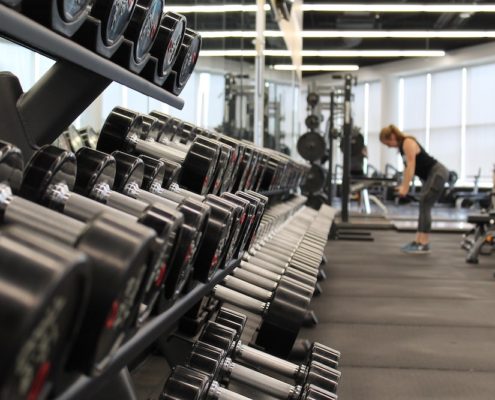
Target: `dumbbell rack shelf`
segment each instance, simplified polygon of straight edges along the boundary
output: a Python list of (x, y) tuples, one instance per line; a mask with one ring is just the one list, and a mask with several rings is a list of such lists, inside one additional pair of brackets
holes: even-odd
[(209, 293), (215, 285), (219, 283), (236, 268), (241, 263), (242, 255), (239, 259), (233, 260), (227, 264), (225, 268), (217, 272), (209, 282), (205, 284), (200, 284), (177, 301), (170, 309), (159, 315), (153, 318), (137, 331), (117, 352), (111, 362), (101, 375), (93, 377), (81, 376), (54, 400), (85, 400), (94, 397), (98, 390), (114, 377), (134, 359), (137, 357), (162, 335), (172, 329), (179, 319), (196, 303), (203, 297)]
[(17, 145), (28, 157), (37, 146), (53, 142), (69, 124), (73, 122), (103, 91), (113, 80), (146, 95), (182, 110), (184, 104), (183, 100), (156, 85), (76, 43), (70, 39), (60, 35), (0, 3), (0, 36), (54, 59), (56, 63), (26, 94), (12, 82), (12, 76), (0, 75), (0, 127), (3, 132), (1, 138)]

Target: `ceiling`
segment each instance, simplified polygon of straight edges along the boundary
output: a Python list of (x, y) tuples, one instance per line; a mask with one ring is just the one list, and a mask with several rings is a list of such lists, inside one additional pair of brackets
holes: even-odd
[[(348, 13), (304, 12), (304, 30), (454, 30), (495, 30), (495, 20), (492, 14), (487, 13), (465, 14), (447, 13), (443, 14), (435, 13)], [(447, 51), (489, 42), (494, 39), (400, 39), (338, 38), (334, 39), (316, 38), (304, 38), (303, 43), (303, 50), (443, 50)], [(212, 14), (203, 13), (187, 14), (188, 24), (191, 28), (201, 31), (213, 30), (217, 31), (234, 30), (255, 31), (255, 12), (233, 12)], [(303, 64), (356, 64), (361, 67), (374, 65), (395, 60), (390, 58), (336, 58), (304, 57)], [(226, 39), (203, 39), (203, 49), (239, 49), (254, 50), (253, 39), (228, 38)], [(305, 2), (327, 4), (335, 3), (382, 4), (415, 4), (419, 3), (434, 4), (494, 4), (494, 1), (465, 1), (461, 0), (453, 1), (362, 1), (339, 1), (329, 2), (315, 0)], [(254, 4), (255, 0), (168, 0), (165, 4), (178, 6), (193, 5)], [(286, 46), (282, 38), (266, 38), (266, 49), (285, 50)], [(291, 64), (290, 58), (274, 57), (266, 57), (267, 65), (282, 64)], [(278, 30), (277, 25), (268, 11), (266, 30)], [(253, 62), (253, 58), (246, 58), (246, 62)]]

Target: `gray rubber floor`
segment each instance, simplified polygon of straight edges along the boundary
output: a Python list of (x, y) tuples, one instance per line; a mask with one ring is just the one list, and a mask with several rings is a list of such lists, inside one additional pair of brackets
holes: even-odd
[(459, 248), (459, 235), (436, 234), (432, 239), (432, 254), (425, 256), (408, 256), (400, 253), (399, 246), (411, 240), (411, 235), (388, 231), (374, 231), (375, 242), (329, 242), (326, 251), (328, 262), (326, 270), (328, 278), (323, 284), (324, 294), (313, 300), (313, 307), (321, 322), (316, 328), (303, 330), (299, 336), (331, 345), (342, 352), (341, 368), (343, 375), (338, 397), (343, 400), (417, 400), (421, 399), (444, 400), (450, 399), (495, 400), (495, 282), (493, 278), (495, 258), (482, 258), (480, 266), (464, 264), (464, 251)]

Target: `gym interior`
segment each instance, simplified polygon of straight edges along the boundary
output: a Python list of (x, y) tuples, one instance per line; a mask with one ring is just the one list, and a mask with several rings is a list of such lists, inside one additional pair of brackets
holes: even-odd
[(456, 400), (490, 400), (495, 398), (495, 142), (495, 2), (479, 0), (409, 1), (191, 0), (0, 0), (0, 400), (335, 400)]

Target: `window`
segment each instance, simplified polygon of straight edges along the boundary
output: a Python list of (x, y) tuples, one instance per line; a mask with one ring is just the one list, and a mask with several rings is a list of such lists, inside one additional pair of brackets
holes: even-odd
[(466, 168), (466, 177), (467, 182), (473, 182), (474, 177), (481, 168), (482, 181), (491, 182), (492, 169), (495, 162), (495, 114), (493, 111), (493, 105), (495, 102), (495, 64), (467, 68), (467, 96), (465, 152)]
[(461, 171), (461, 155), (462, 151), (461, 146), (462, 142), (461, 138), (462, 126), (462, 69), (436, 73), (432, 74), (431, 89), (431, 108), (430, 117), (429, 150), (432, 155), (445, 165), (450, 170), (455, 170), (459, 175)]

